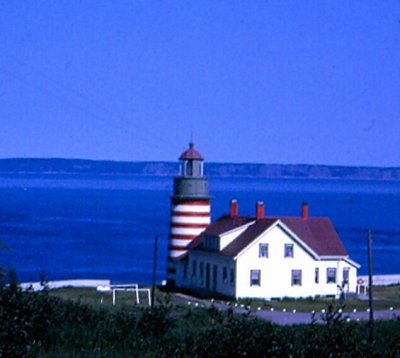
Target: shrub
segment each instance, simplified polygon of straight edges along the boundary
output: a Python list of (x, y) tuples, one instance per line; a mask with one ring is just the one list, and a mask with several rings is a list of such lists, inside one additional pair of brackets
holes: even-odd
[(9, 285), (0, 284), (0, 357), (42, 356), (67, 356), (84, 357), (97, 356), (192, 357), (271, 356), (275, 357), (298, 356), (316, 357), (323, 356), (400, 356), (400, 320), (380, 321), (375, 322), (375, 341), (372, 345), (367, 342), (368, 328), (366, 323), (347, 322), (339, 308), (332, 308), (327, 310), (324, 324), (313, 323), (308, 325), (280, 326), (256, 319), (249, 311), (242, 315), (235, 314), (231, 308), (220, 310), (214, 307), (206, 308), (175, 308), (168, 302), (152, 308), (116, 309), (100, 309), (50, 296), (45, 291), (40, 293), (21, 291), (16, 284), (14, 276)]

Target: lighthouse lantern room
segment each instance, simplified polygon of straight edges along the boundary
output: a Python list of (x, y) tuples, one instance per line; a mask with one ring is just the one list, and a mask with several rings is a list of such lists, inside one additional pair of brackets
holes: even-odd
[(167, 277), (168, 285), (175, 286), (175, 278), (181, 262), (185, 259), (187, 252), (187, 247), (193, 240), (197, 236), (210, 224), (210, 199), (208, 189), (208, 180), (203, 173), (203, 159), (200, 153), (194, 149), (194, 144), (191, 142), (188, 149), (181, 154), (180, 159), (180, 176), (174, 178), (174, 191), (171, 200), (171, 214)]

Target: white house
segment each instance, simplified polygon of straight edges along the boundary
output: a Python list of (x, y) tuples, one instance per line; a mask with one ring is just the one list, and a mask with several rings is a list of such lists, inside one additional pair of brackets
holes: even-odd
[(303, 204), (301, 217), (265, 217), (263, 203), (257, 203), (255, 218), (238, 216), (238, 203), (232, 200), (230, 214), (223, 216), (208, 226), (188, 247), (188, 254), (177, 268), (177, 286), (207, 293), (242, 298), (247, 297), (267, 299), (284, 297), (337, 296), (341, 293), (356, 292), (358, 264), (350, 259), (344, 246), (329, 219), (321, 217), (308, 217), (308, 206)]

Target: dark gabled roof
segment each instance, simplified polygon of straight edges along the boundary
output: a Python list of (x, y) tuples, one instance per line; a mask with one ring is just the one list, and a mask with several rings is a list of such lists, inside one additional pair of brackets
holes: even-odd
[(228, 232), (255, 220), (254, 218), (250, 217), (239, 217), (241, 216), (232, 217), (228, 215), (224, 215), (216, 221), (208, 226), (204, 232), (205, 234), (214, 235), (220, 235)]
[[(319, 256), (349, 256), (329, 218), (320, 217), (314, 218), (308, 218), (304, 220), (300, 217), (268, 217), (257, 220), (252, 224), (243, 232), (220, 252), (221, 254), (234, 257), (236, 256), (254, 240), (262, 234), (266, 230), (279, 220), (290, 230), (304, 243)], [(256, 219), (253, 217), (237, 217), (223, 216), (213, 223), (199, 236), (190, 244), (189, 249), (194, 248), (200, 245), (206, 235), (220, 236), (222, 234), (249, 223)]]
[(255, 220), (254, 218), (248, 217), (243, 217), (235, 216), (237, 217), (232, 217), (228, 215), (224, 215), (214, 222), (209, 225), (198, 237), (189, 244), (188, 249), (192, 249), (200, 245), (206, 235), (217, 236), (235, 229), (248, 223)]
[(188, 149), (182, 153), (179, 159), (182, 160), (203, 160), (203, 159), (200, 153), (194, 149), (194, 144), (195, 143), (191, 142), (189, 144), (189, 149)]
[(267, 219), (263, 219), (257, 220), (254, 224), (249, 226), (245, 231), (229, 244), (221, 251), (222, 254), (230, 256), (235, 256), (239, 253), (246, 247), (256, 238), (260, 235), (273, 224), (278, 220), (274, 219)]
[(309, 218), (305, 221), (300, 218), (292, 217), (282, 217), (278, 218), (307, 245), (320, 256), (348, 256), (348, 254), (329, 218), (320, 217), (314, 218)]

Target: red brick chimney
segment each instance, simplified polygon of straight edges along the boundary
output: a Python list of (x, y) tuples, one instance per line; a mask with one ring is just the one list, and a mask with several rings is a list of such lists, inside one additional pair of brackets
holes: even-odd
[(308, 204), (304, 202), (302, 204), (302, 220), (305, 221), (308, 219)]
[(264, 203), (262, 201), (258, 201), (256, 205), (256, 220), (259, 220), (264, 218)]
[(232, 199), (230, 205), (230, 217), (233, 218), (238, 216), (238, 204), (236, 199)]

